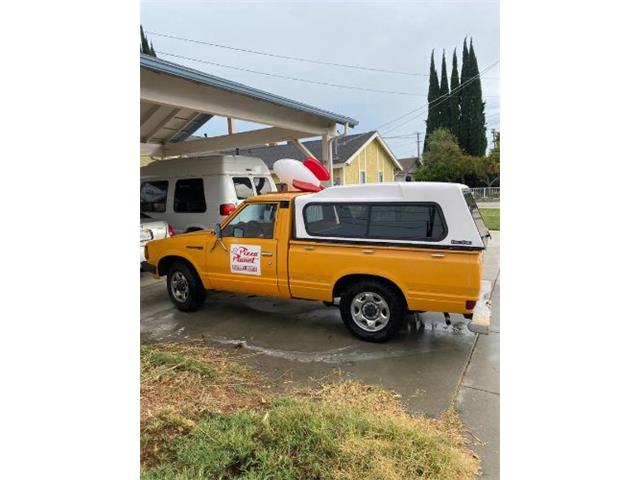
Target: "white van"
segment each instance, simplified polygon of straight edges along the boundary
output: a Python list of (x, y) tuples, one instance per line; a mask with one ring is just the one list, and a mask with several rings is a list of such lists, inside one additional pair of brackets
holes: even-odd
[(208, 156), (156, 161), (140, 169), (140, 211), (154, 219), (165, 221), (174, 227), (177, 233), (181, 233), (204, 229), (212, 228), (235, 210), (238, 205), (248, 197), (273, 192), (277, 189), (265, 163), (259, 158), (231, 155), (212, 155)]

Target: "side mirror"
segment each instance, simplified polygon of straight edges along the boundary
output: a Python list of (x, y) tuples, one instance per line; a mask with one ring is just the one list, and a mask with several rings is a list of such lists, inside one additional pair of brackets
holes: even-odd
[(222, 231), (221, 225), (220, 224), (216, 224), (213, 230), (216, 237), (215, 241), (212, 246), (211, 251), (213, 251), (218, 243), (220, 243), (220, 244), (225, 251), (228, 252), (227, 248), (222, 241), (223, 236)]

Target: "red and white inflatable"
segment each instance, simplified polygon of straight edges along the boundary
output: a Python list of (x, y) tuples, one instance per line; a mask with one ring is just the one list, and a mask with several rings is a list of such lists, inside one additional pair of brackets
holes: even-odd
[(280, 180), (280, 182), (287, 184), (291, 188), (301, 191), (318, 192), (325, 188), (320, 182), (330, 180), (330, 175), (327, 169), (316, 158), (310, 157), (301, 162), (293, 159), (283, 159), (279, 160), (274, 163), (273, 170)]

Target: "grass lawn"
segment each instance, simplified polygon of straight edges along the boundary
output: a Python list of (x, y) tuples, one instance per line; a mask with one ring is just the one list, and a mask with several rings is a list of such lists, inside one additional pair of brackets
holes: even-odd
[(141, 479), (321, 479), (328, 478), (351, 479), (469, 479), (477, 477), (479, 461), (470, 450), (455, 410), (450, 409), (437, 419), (409, 415), (392, 392), (351, 381), (332, 382), (313, 390), (272, 393), (274, 386), (225, 351), (202, 345), (155, 344), (141, 347)]
[(487, 226), (490, 230), (500, 230), (500, 208), (480, 208), (480, 211)]

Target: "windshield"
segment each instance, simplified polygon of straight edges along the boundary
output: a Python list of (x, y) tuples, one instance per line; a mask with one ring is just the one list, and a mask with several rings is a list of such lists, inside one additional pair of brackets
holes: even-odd
[(483, 218), (470, 190), (464, 190), (463, 193), (464, 197), (477, 229), (482, 239), (486, 248), (487, 242), (487, 238), (491, 238), (490, 233), (483, 219)]

